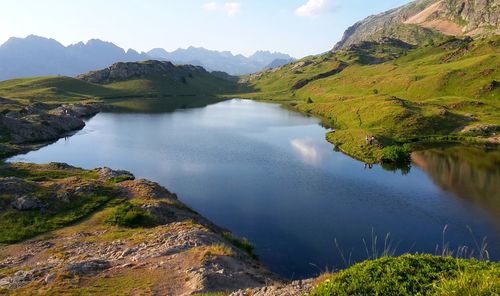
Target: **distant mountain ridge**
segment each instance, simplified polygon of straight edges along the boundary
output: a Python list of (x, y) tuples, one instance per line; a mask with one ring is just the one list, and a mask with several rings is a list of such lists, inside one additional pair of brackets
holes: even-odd
[(94, 38), (86, 43), (81, 42), (76, 44), (65, 47), (60, 43), (55, 40), (32, 35), (25, 38), (11, 38), (0, 47), (0, 80), (4, 80), (12, 78), (38, 76), (58, 75), (73, 76), (95, 69), (102, 68), (118, 61), (125, 61), (123, 62), (145, 60), (149, 58), (146, 54), (137, 52), (133, 50), (126, 51), (110, 42), (105, 42)]
[(258, 72), (277, 59), (290, 59), (291, 57), (285, 54), (260, 51), (249, 57), (241, 55), (235, 55), (227, 51), (221, 52), (198, 48), (179, 49), (170, 53), (162, 49), (154, 49), (146, 53), (140, 53), (132, 49), (126, 51), (112, 43), (93, 38), (86, 43), (82, 42), (66, 46), (53, 39), (31, 35), (25, 38), (11, 38), (0, 46), (0, 80), (26, 77), (62, 75), (73, 77), (83, 73), (107, 67), (118, 62), (136, 62), (157, 59), (170, 61), (176, 64), (191, 64), (204, 67), (209, 71), (222, 71), (234, 75), (238, 75)]
[(255, 73), (264, 69), (272, 63), (278, 60), (294, 60), (291, 56), (282, 53), (265, 51), (259, 51), (248, 57), (239, 54), (235, 55), (228, 51), (216, 51), (198, 47), (190, 47), (186, 49), (178, 49), (172, 52), (168, 52), (163, 49), (157, 48), (147, 52), (152, 58), (166, 60), (179, 64), (189, 64), (201, 66), (210, 71), (222, 71), (232, 75), (239, 75)]
[(416, 0), (408, 4), (376, 15), (370, 16), (348, 28), (345, 32), (343, 38), (335, 45), (334, 50), (339, 50), (364, 41), (377, 41), (381, 38), (389, 37), (398, 39), (411, 44), (416, 45), (428, 42), (438, 35), (461, 36), (475, 36), (500, 34), (500, 0)]

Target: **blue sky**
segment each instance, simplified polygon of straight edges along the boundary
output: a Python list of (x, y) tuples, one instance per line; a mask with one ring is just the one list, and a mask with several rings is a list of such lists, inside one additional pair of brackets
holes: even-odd
[(12, 36), (23, 37), (32, 34), (53, 38), (66, 45), (94, 38), (110, 41), (126, 49), (131, 48), (141, 51), (146, 51), (159, 46), (170, 51), (181, 47), (198, 46), (218, 50), (227, 50), (248, 55), (258, 50), (282, 51), (297, 57), (324, 52), (330, 49), (341, 37), (344, 30), (355, 22), (369, 15), (381, 12), (409, 2), (409, 0), (232, 0), (225, 1), (205, 0), (44, 0), (1, 0), (0, 5), (0, 44)]

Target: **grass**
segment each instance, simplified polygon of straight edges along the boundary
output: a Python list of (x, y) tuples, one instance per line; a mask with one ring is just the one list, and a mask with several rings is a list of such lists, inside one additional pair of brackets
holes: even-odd
[[(320, 117), (325, 125), (335, 128), (335, 132), (328, 134), (327, 139), (343, 152), (367, 162), (380, 161), (383, 155), (382, 148), (364, 146), (365, 135), (374, 135), (383, 147), (423, 141), (439, 141), (443, 136), (458, 142), (472, 141), (483, 141), (483, 136), (462, 134), (460, 130), (466, 126), (486, 124), (500, 125), (500, 89), (496, 86), (500, 76), (500, 37), (496, 36), (471, 42), (450, 39), (432, 46), (423, 46), (400, 53), (395, 46), (368, 45), (364, 48), (345, 49), (339, 52), (306, 58), (278, 69), (244, 77), (241, 82), (254, 89), (241, 97), (278, 102), (290, 106), (299, 111)], [(340, 63), (348, 64), (341, 72), (323, 78), (320, 74), (338, 68)], [(298, 90), (293, 88), (299, 81), (311, 80)], [(381, 60), (373, 64), (374, 59)], [(379, 56), (380, 51), (386, 56)]]
[(117, 226), (134, 228), (141, 227), (150, 227), (155, 225), (154, 219), (150, 213), (143, 209), (137, 206), (133, 205), (129, 201), (125, 201), (119, 205), (115, 208), (113, 213), (107, 218), (105, 222)]
[(450, 257), (444, 257), (428, 255), (405, 255), (398, 257), (385, 257), (374, 260), (365, 261), (333, 275), (319, 285), (310, 294), (314, 296), (327, 295), (494, 295), (500, 291), (500, 263), (487, 262), (470, 259), (457, 259)]
[(33, 237), (37, 235), (61, 228), (76, 222), (92, 213), (109, 201), (111, 196), (89, 195), (79, 196), (77, 200), (67, 205), (54, 205), (47, 211), (36, 210), (19, 212), (14, 210), (9, 210), (5, 211), (0, 214), (0, 243), (12, 243)]
[[(57, 104), (79, 102), (102, 102), (126, 110), (130, 107), (132, 111), (151, 111), (162, 105), (166, 105), (171, 109), (195, 106), (208, 102), (216, 102), (219, 95), (238, 92), (240, 87), (237, 83), (222, 79), (208, 73), (200, 72), (180, 81), (172, 76), (150, 77), (143, 79), (135, 79), (100, 85), (90, 83), (70, 77), (58, 76), (28, 78), (0, 81), (0, 97), (4, 98), (0, 107), (0, 112), (6, 112), (19, 109), (35, 101), (51, 104)], [(163, 99), (153, 101), (147, 98)]]
[(383, 148), (383, 152), (382, 161), (386, 162), (399, 163), (406, 163), (410, 162), (410, 150), (409, 145), (405, 145), (401, 146), (394, 145), (392, 146), (388, 146)]
[[(160, 281), (160, 277), (157, 273), (143, 271), (132, 270), (124, 274), (119, 274), (108, 277), (98, 277), (90, 279), (68, 278), (61, 276), (51, 284), (37, 289), (37, 293), (44, 295), (132, 295), (148, 295), (153, 293), (153, 286)], [(16, 295), (33, 295), (32, 287), (28, 286), (16, 291)]]
[[(107, 184), (94, 183), (98, 174), (94, 171), (87, 171), (60, 164), (37, 165), (33, 164), (18, 163), (14, 164), (0, 164), (0, 177), (10, 176), (25, 179), (30, 185), (29, 196), (38, 200), (44, 206), (39, 210), (19, 211), (10, 208), (9, 204), (14, 200), (15, 195), (9, 192), (0, 194), (0, 204), (3, 208), (0, 212), (0, 243), (13, 243), (68, 226), (85, 218), (104, 206), (116, 196), (116, 192), (113, 188), (111, 183)], [(54, 184), (65, 184), (69, 178), (74, 186), (81, 186), (92, 185), (92, 192), (73, 193), (70, 201), (65, 201), (58, 197), (58, 187)]]
[(222, 236), (229, 242), (236, 247), (241, 250), (245, 252), (249, 255), (254, 259), (258, 259), (258, 257), (254, 252), (255, 247), (245, 238), (239, 238), (234, 236), (229, 232), (223, 232)]
[(70, 177), (79, 177), (85, 180), (94, 180), (98, 178), (98, 173), (94, 171), (84, 170), (76, 168), (64, 168), (64, 163), (61, 168), (59, 163), (54, 163), (46, 165), (40, 165), (25, 163), (0, 164), (0, 177), (15, 177), (31, 181), (35, 181), (39, 182), (44, 181), (51, 181), (63, 179)]

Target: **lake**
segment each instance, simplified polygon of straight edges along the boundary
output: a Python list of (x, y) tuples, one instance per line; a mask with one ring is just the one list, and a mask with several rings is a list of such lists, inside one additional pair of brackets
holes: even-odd
[(14, 157), (9, 160), (40, 163), (63, 162), (84, 168), (107, 167), (129, 170), (139, 177), (154, 180), (178, 195), (180, 200), (217, 224), (230, 230), (236, 235), (248, 238), (256, 247), (256, 252), (262, 262), (271, 270), (289, 278), (303, 278), (315, 275), (322, 271), (346, 267), (346, 263), (367, 259), (376, 240), (380, 252), (386, 239), (395, 253), (422, 252), (436, 253), (436, 245), (442, 245), (444, 227), (448, 224), (444, 240), (453, 249), (466, 244), (476, 251), (475, 240), (480, 244), (486, 236), (491, 259), (500, 260), (500, 169), (498, 152), (469, 147), (453, 147), (429, 150), (413, 154), (414, 165), (403, 169), (389, 170), (377, 165), (370, 167), (339, 152), (325, 140), (326, 129), (320, 125), (319, 120), (286, 110), (274, 104), (235, 99), (200, 108), (179, 110), (174, 112), (149, 114), (101, 113), (88, 120), (86, 127), (74, 135), (27, 154)]

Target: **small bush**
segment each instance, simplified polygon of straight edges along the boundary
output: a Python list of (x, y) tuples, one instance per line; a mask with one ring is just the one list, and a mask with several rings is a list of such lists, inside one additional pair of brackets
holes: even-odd
[(374, 94), (378, 94), (379, 93), (378, 89), (374, 89), (373, 92)]
[(106, 221), (107, 223), (118, 226), (129, 227), (148, 227), (154, 225), (154, 220), (150, 213), (143, 209), (126, 202), (116, 208), (114, 212)]
[(109, 180), (111, 181), (109, 182), (114, 183), (120, 183), (125, 181), (134, 180), (132, 179), (134, 178), (129, 175), (122, 175), (118, 176)]
[(406, 163), (410, 161), (410, 154), (411, 150), (410, 149), (407, 145), (401, 146), (393, 145), (395, 146), (389, 146), (384, 148), (383, 151), (382, 161), (385, 162), (402, 163)]
[(256, 254), (254, 254), (254, 251), (255, 247), (245, 238), (239, 238), (235, 237), (229, 232), (223, 232), (223, 237), (229, 242), (239, 249), (244, 251), (248, 254), (253, 258), (256, 259), (258, 258)]
[(308, 104), (314, 103), (313, 102), (313, 100), (309, 97), (306, 102)]

